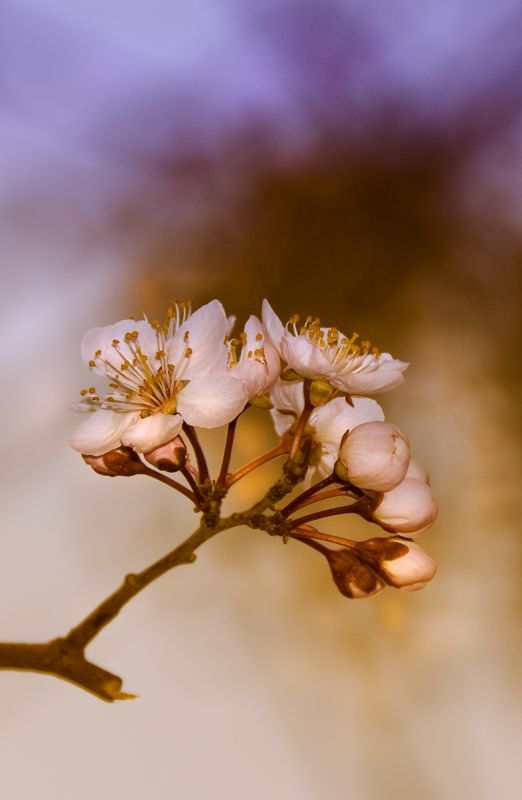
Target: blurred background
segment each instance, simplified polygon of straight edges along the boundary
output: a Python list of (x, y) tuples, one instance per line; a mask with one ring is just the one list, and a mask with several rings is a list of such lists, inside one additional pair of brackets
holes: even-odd
[[(281, 316), (310, 313), (344, 330), (354, 330), (411, 364), (404, 387), (381, 398), (388, 418), (409, 432), (416, 458), (428, 467), (441, 510), (438, 522), (420, 541), (441, 566), (431, 586), (417, 594), (387, 590), (369, 601), (350, 601), (337, 594), (321, 556), (304, 547), (240, 529), (207, 544), (194, 568), (181, 568), (150, 587), (91, 645), (92, 658), (121, 676), (139, 700), (110, 706), (52, 677), (4, 672), (0, 674), (2, 784), (9, 799), (157, 797), (310, 800), (455, 800), (517, 795), (522, 789), (519, 753), (522, 704), (520, 477), (520, 331), (522, 242), (522, 10), (516, 0), (430, 0), (420, 4), (410, 0), (202, 0), (198, 3), (109, 0), (3, 0), (0, 11), (0, 165), (2, 422), (0, 573), (0, 639), (38, 641), (64, 633), (117, 585), (122, 575), (152, 562), (188, 534), (194, 524), (188, 502), (143, 479), (106, 481), (88, 470), (66, 441), (79, 419), (67, 408), (87, 379), (78, 348), (84, 330), (145, 310), (159, 317), (172, 297), (201, 304), (217, 296), (242, 322), (267, 296)], [(266, 413), (254, 411), (241, 422), (234, 466), (275, 441)], [(255, 500), (276, 473), (268, 467), (232, 493), (230, 508)], [(217, 466), (222, 437), (216, 432), (203, 437)], [(327, 528), (348, 536), (351, 525), (338, 520)]]

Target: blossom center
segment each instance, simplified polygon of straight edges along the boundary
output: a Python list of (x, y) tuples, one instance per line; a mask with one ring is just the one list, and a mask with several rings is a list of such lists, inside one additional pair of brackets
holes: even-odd
[(190, 304), (176, 304), (173, 308), (169, 308), (165, 322), (161, 324), (156, 320), (150, 321), (151, 335), (156, 337), (155, 347), (153, 340), (147, 342), (148, 354), (140, 338), (140, 332), (136, 330), (126, 331), (121, 339), (114, 338), (106, 348), (96, 350), (88, 363), (89, 367), (105, 374), (109, 379), (112, 392), (100, 398), (94, 387), (82, 389), (80, 393), (85, 403), (95, 408), (102, 408), (120, 412), (137, 411), (143, 418), (157, 412), (175, 414), (177, 407), (177, 395), (187, 383), (182, 376), (193, 352), (189, 344), (190, 333), (187, 329), (183, 336), (182, 363), (174, 364), (168, 360), (169, 345), (180, 325), (190, 317)]
[(268, 371), (267, 361), (263, 341), (263, 333), (257, 333), (255, 339), (255, 346), (248, 348), (247, 337), (246, 333), (242, 331), (238, 338), (231, 339), (225, 338), (225, 344), (228, 349), (228, 364), (229, 368), (237, 365), (241, 357), (246, 351), (246, 356), (249, 361), (257, 363), (261, 365)]
[(345, 361), (368, 355), (379, 357), (381, 351), (368, 340), (362, 340), (358, 342), (359, 334), (354, 332), (349, 338), (333, 327), (327, 328), (321, 327), (319, 317), (307, 316), (302, 325), (298, 327), (300, 317), (296, 314), (289, 319), (286, 328), (290, 333), (293, 328), (293, 335), (297, 337), (301, 336), (320, 349), (333, 366), (339, 366)]

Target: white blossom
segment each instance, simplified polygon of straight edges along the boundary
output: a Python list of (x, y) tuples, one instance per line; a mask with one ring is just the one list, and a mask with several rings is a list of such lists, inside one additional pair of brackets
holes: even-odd
[[(354, 397), (352, 407), (343, 396), (330, 401), (313, 410), (309, 418), (308, 425), (315, 447), (312, 453), (309, 479), (316, 470), (321, 477), (331, 474), (338, 458), (341, 441), (347, 431), (365, 422), (384, 419), (384, 414), (378, 403), (373, 399), (361, 397)], [(274, 406), (271, 412), (276, 431), (281, 436), (292, 427), (304, 409), (304, 396), (303, 381), (286, 381), (280, 380), (273, 388), (269, 396)]]
[(300, 376), (311, 379), (325, 379), (339, 391), (357, 395), (374, 394), (389, 390), (398, 386), (404, 381), (403, 373), (409, 364), (393, 358), (389, 353), (381, 353), (367, 341), (357, 342), (359, 336), (354, 333), (350, 338), (337, 329), (321, 327), (319, 320), (309, 316), (299, 328), (298, 318), (294, 317), (284, 326), (265, 298), (262, 309), (262, 319), (273, 344), (278, 350), (283, 360)]
[(97, 394), (94, 387), (82, 390), (83, 401), (74, 406), (77, 410), (92, 412), (70, 438), (71, 447), (83, 453), (100, 455), (122, 444), (141, 452), (149, 452), (174, 438), (180, 431), (183, 423), (208, 428), (219, 426), (230, 421), (242, 411), (248, 399), (242, 381), (232, 375), (227, 365), (227, 350), (224, 339), (231, 326), (220, 303), (216, 299), (191, 314), (188, 305), (175, 305), (169, 312), (167, 321), (164, 325), (144, 319), (137, 321), (127, 319), (105, 327), (90, 329), (82, 340), (82, 357), (92, 371), (109, 379), (112, 393), (102, 396)]
[(420, 533), (431, 525), (436, 518), (438, 511), (437, 503), (428, 484), (415, 478), (405, 478), (397, 487), (379, 496), (378, 503), (373, 513), (374, 519), (387, 529), (412, 535)]
[[(257, 317), (251, 316), (246, 323), (244, 331), (239, 337), (228, 342), (229, 356), (229, 364), (232, 375), (242, 381), (249, 399), (263, 395), (273, 386), (280, 374), (281, 368), (281, 362), (278, 352), (269, 339), (265, 328)], [(237, 352), (241, 347), (239, 358)]]
[(386, 422), (377, 421), (364, 423), (353, 428), (344, 439), (340, 451), (340, 459), (345, 468), (348, 479), (359, 488), (381, 492), (389, 491), (397, 486), (405, 477), (410, 457), (410, 450), (407, 438), (396, 426)]

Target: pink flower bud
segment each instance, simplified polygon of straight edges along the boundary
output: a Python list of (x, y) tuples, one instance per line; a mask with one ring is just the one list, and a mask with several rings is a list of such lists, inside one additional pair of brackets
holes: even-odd
[(435, 574), (437, 567), (434, 561), (416, 544), (410, 540), (396, 536), (387, 538), (376, 538), (358, 544), (357, 551), (363, 561), (368, 564), (389, 584), (397, 588), (421, 589)]
[(83, 453), (82, 457), (87, 464), (96, 472), (101, 475), (113, 477), (118, 476), (130, 476), (143, 473), (146, 469), (139, 457), (130, 447), (121, 446), (99, 456), (95, 456)]
[(178, 471), (184, 467), (187, 456), (187, 451), (183, 440), (180, 436), (176, 436), (175, 438), (168, 442), (149, 452), (144, 454), (144, 458), (153, 466), (163, 471), (170, 472), (174, 472)]
[(398, 486), (380, 496), (376, 507), (373, 511), (373, 518), (387, 530), (415, 534), (420, 533), (433, 523), (438, 513), (438, 507), (430, 487), (425, 483), (415, 478), (406, 478)]
[(403, 591), (417, 591), (422, 589), (426, 586), (428, 582), (426, 581), (419, 581), (419, 582), (412, 584), (402, 586), (399, 588)]
[(385, 422), (375, 421), (361, 424), (351, 429), (341, 445), (340, 460), (345, 467), (349, 480), (358, 487), (379, 492), (387, 492), (396, 487), (404, 479), (408, 466), (410, 455), (409, 443), (405, 435), (396, 426)]
[(407, 469), (405, 477), (410, 478), (414, 478), (418, 480), (422, 481), (429, 485), (430, 483), (429, 475), (426, 469), (420, 464), (411, 458)]
[(325, 554), (329, 563), (334, 581), (340, 592), (347, 597), (360, 599), (368, 597), (379, 592), (384, 588), (385, 584), (372, 568), (365, 564), (352, 550), (346, 549), (328, 550)]

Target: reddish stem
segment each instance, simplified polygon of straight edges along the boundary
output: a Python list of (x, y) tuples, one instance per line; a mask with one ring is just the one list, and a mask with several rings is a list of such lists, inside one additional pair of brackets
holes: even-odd
[(279, 456), (287, 453), (287, 448), (284, 444), (280, 444), (275, 449), (271, 450), (249, 463), (245, 465), (234, 473), (228, 476), (227, 481), (227, 487), (231, 486), (239, 480), (254, 470), (271, 460)]
[(196, 432), (194, 428), (186, 423), (184, 423), (183, 428), (194, 451), (198, 467), (200, 485), (210, 481), (210, 476), (207, 462)]
[[(322, 480), (300, 494), (292, 501), (279, 511), (283, 517), (287, 517), (295, 510), (301, 506), (306, 504), (307, 499), (314, 495), (323, 488), (337, 481), (336, 477), (332, 474)], [(314, 500), (310, 500), (307, 502), (316, 502), (315, 498)]]
[(350, 490), (343, 488), (337, 488), (328, 491), (322, 492), (307, 499), (300, 503), (292, 509), (292, 512), (313, 504), (332, 498), (339, 497), (351, 497)]
[(308, 529), (301, 531), (297, 529), (288, 534), (290, 537), (304, 540), (309, 539), (318, 539), (340, 545), (345, 547), (354, 548), (357, 544), (355, 541), (314, 530), (312, 532)]
[(337, 515), (353, 513), (359, 513), (360, 510), (357, 502), (350, 504), (352, 505), (339, 507), (340, 508), (327, 509), (310, 514), (290, 521), (296, 525), (306, 524), (315, 520)]
[(317, 551), (323, 554), (328, 554), (329, 549), (318, 542), (310, 538), (305, 538), (303, 534), (302, 538), (300, 535), (296, 535), (292, 534), (288, 534), (288, 537), (307, 545)]
[(303, 388), (304, 394), (304, 407), (298, 422), (288, 457), (288, 461), (292, 461), (298, 451), (305, 428), (309, 418), (314, 408), (311, 404), (309, 399), (311, 380), (304, 380)]
[(195, 504), (197, 503), (197, 499), (195, 493), (178, 482), (161, 473), (145, 467), (143, 473), (154, 479), (159, 481), (181, 493)]
[(231, 459), (236, 429), (239, 417), (237, 417), (228, 424), (227, 433), (223, 454), (222, 462), (218, 478), (216, 484), (217, 487), (227, 487), (227, 477)]
[(204, 498), (201, 492), (198, 484), (189, 468), (186, 466), (181, 469), (181, 472), (191, 487), (193, 491), (197, 504), (201, 504)]

